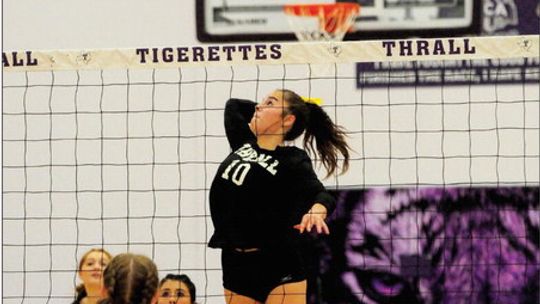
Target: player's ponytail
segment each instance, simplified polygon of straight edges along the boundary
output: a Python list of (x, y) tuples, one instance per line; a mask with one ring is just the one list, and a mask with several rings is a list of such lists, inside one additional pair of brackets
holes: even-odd
[[(349, 164), (349, 147), (345, 139), (345, 133), (343, 127), (334, 124), (326, 112), (318, 105), (311, 103), (305, 103), (310, 110), (309, 118), (304, 137), (304, 147), (311, 153), (315, 152), (314, 146), (316, 147), (316, 151), (324, 166), (327, 172), (327, 177), (333, 174), (336, 170), (338, 166), (338, 156), (340, 153), (343, 157), (343, 165), (340, 174), (347, 171)], [(315, 146), (313, 142), (315, 138)]]
[(123, 253), (114, 257), (104, 271), (103, 281), (107, 292), (107, 297), (99, 302), (99, 304), (151, 304), (158, 287), (158, 272), (155, 263), (147, 257), (142, 255), (136, 255), (128, 253)]
[(298, 137), (305, 131), (304, 138), (304, 148), (311, 154), (316, 153), (321, 160), (327, 172), (327, 177), (333, 174), (338, 167), (338, 157), (340, 153), (343, 157), (343, 165), (340, 173), (347, 171), (349, 164), (349, 147), (345, 139), (346, 135), (344, 129), (333, 122), (323, 108), (312, 102), (305, 100), (294, 92), (289, 90), (282, 90), (284, 98), (289, 103), (288, 113), (295, 115), (296, 119), (294, 124), (285, 136), (285, 140), (292, 140)]

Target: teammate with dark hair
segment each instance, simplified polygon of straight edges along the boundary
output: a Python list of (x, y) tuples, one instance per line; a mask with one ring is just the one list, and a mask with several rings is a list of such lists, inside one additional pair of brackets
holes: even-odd
[(188, 276), (184, 274), (167, 274), (160, 282), (158, 291), (159, 297), (156, 304), (195, 304), (196, 294), (196, 289), (194, 284)]

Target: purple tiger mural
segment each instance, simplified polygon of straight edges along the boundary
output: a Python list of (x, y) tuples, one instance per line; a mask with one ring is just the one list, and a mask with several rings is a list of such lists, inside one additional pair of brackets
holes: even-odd
[(335, 191), (339, 206), (330, 221), (331, 236), (318, 240), (316, 252), (323, 252), (317, 259), (319, 263), (314, 270), (310, 302), (334, 304), (349, 303), (379, 304), (400, 303), (478, 303), (539, 303), (540, 278), (540, 234), (539, 187), (459, 188), (429, 188), (346, 190)]

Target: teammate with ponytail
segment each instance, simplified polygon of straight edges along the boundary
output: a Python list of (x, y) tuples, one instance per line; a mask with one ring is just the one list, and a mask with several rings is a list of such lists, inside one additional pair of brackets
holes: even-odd
[(104, 286), (106, 293), (106, 298), (100, 301), (99, 304), (150, 304), (155, 302), (157, 298), (157, 290), (159, 282), (157, 268), (153, 261), (146, 256), (124, 253), (114, 257), (106, 268), (103, 275)]
[[(325, 189), (313, 169), (311, 159), (305, 151), (293, 146), (285, 146), (283, 142), (293, 140), (304, 134), (304, 147), (309, 153), (317, 153), (329, 176), (339, 171), (344, 172), (348, 169), (349, 153), (344, 130), (333, 122), (320, 106), (305, 100), (291, 90), (276, 90), (271, 93), (259, 104), (246, 100), (232, 99), (227, 102), (225, 110), (225, 129), (229, 143), (233, 151), (219, 166), (210, 190), (210, 208), (215, 231), (209, 243), (210, 247), (222, 249), (223, 284), (227, 304), (262, 303), (306, 303), (307, 280), (305, 267), (299, 244), (302, 232), (315, 230), (319, 233), (330, 234), (325, 220), (335, 207), (335, 200)], [(338, 163), (341, 154), (343, 161), (340, 171)]]

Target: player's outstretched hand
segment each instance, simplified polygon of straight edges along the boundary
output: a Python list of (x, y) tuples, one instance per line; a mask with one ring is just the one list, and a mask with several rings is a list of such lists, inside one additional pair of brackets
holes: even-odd
[(328, 227), (325, 221), (327, 214), (327, 210), (325, 206), (319, 203), (315, 203), (309, 211), (302, 218), (301, 222), (293, 227), (299, 230), (300, 233), (303, 233), (305, 231), (310, 232), (314, 228), (316, 229), (317, 233), (321, 234), (322, 233), (329, 234), (330, 232)]

